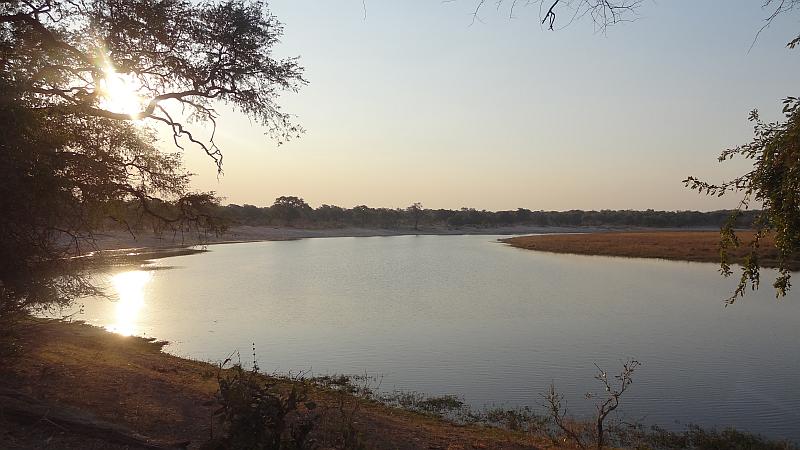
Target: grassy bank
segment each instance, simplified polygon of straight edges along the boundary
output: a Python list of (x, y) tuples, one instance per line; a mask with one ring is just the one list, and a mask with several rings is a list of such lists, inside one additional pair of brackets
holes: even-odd
[[(523, 236), (501, 240), (515, 247), (532, 250), (560, 253), (646, 258), (659, 258), (663, 259), (720, 263), (719, 231), (675, 231), (637, 232), (619, 232)], [(776, 267), (778, 262), (778, 252), (771, 239), (767, 238), (762, 241), (759, 253), (759, 261), (763, 267)], [(742, 244), (739, 248), (728, 251), (730, 263), (740, 263), (750, 250), (749, 245), (753, 238), (753, 233), (744, 231), (737, 233)], [(800, 270), (800, 260), (793, 260), (791, 266), (792, 270)]]

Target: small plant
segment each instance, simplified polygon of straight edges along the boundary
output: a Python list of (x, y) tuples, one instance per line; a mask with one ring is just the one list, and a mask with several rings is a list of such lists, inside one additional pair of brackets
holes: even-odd
[(559, 441), (557, 432), (560, 432), (564, 437), (564, 441), (571, 440), (582, 449), (586, 449), (586, 429), (585, 425), (569, 419), (566, 406), (561, 404), (564, 402), (564, 395), (557, 392), (554, 384), (551, 384), (547, 393), (543, 395), (551, 423), (558, 429), (556, 430), (547, 430), (548, 437), (555, 443)]
[(380, 401), (386, 405), (393, 406), (408, 410), (429, 414), (436, 416), (443, 416), (464, 410), (465, 406), (464, 402), (458, 397), (453, 395), (429, 396), (416, 392), (395, 391), (395, 392), (381, 396)]
[(595, 377), (604, 386), (604, 393), (599, 395), (591, 394), (587, 394), (587, 398), (601, 397), (606, 399), (596, 405), (597, 415), (595, 422), (595, 438), (597, 450), (601, 450), (605, 439), (604, 423), (608, 415), (618, 408), (620, 399), (622, 395), (633, 382), (633, 373), (641, 364), (635, 360), (630, 360), (623, 365), (623, 369), (620, 374), (615, 376), (617, 383), (610, 382), (607, 373), (595, 364), (599, 372)]
[(586, 399), (599, 398), (600, 400), (596, 405), (597, 415), (594, 421), (593, 431), (585, 424), (576, 423), (568, 419), (566, 407), (562, 406), (563, 396), (556, 391), (555, 386), (551, 384), (549, 391), (543, 396), (552, 422), (562, 434), (573, 441), (582, 449), (588, 448), (588, 442), (593, 439), (596, 450), (601, 450), (604, 445), (607, 433), (605, 422), (609, 414), (619, 407), (621, 397), (633, 382), (633, 373), (641, 364), (635, 360), (630, 360), (623, 365), (623, 369), (620, 374), (615, 376), (616, 383), (609, 380), (607, 372), (596, 365), (598, 373), (595, 377), (603, 386), (604, 392), (600, 394), (586, 393)]
[(294, 380), (288, 393), (282, 393), (278, 386), (260, 373), (256, 362), (251, 370), (245, 370), (239, 362), (228, 369), (223, 370), (225, 365), (231, 361), (229, 357), (220, 367), (218, 376), (219, 388), (219, 401), (222, 405), (215, 414), (222, 424), (222, 435), (208, 442), (203, 448), (209, 450), (213, 449), (294, 450), (307, 448), (308, 435), (314, 428), (317, 417), (311, 413), (317, 406), (308, 400), (306, 386), (303, 380)]
[(487, 410), (478, 414), (473, 414), (473, 417), (480, 423), (486, 423), (494, 426), (498, 426), (512, 431), (516, 431), (534, 434), (539, 433), (545, 430), (549, 421), (547, 417), (531, 410), (529, 406), (524, 408), (510, 409), (496, 408)]
[(335, 418), (337, 433), (339, 437), (336, 448), (344, 450), (362, 450), (367, 448), (362, 435), (357, 426), (357, 420), (362, 404), (362, 400), (371, 400), (375, 397), (375, 393), (378, 389), (382, 380), (366, 374), (362, 375), (339, 376), (331, 385), (336, 393), (335, 407), (336, 411)]

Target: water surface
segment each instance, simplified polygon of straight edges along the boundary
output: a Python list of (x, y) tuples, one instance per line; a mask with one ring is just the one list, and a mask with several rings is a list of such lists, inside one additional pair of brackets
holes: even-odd
[(800, 389), (797, 385), (800, 356), (797, 346), (800, 304), (796, 289), (785, 299), (777, 301), (767, 281), (774, 277), (773, 271), (765, 271), (763, 288), (725, 309), (724, 302), (736, 281), (721, 279), (714, 264), (551, 254), (516, 249), (496, 242), (497, 236), (406, 236), (398, 237), (309, 239), (294, 241), (214, 245), (209, 253), (156, 260), (154, 266), (174, 269), (107, 274), (111, 290), (119, 293), (118, 300), (85, 299), (83, 319), (124, 334), (147, 335), (171, 341), (168, 352), (217, 362), (238, 349), (248, 361), (254, 342), (262, 370), (282, 372), (309, 370), (315, 374), (364, 373), (383, 375), (382, 389), (414, 390), (432, 394), (456, 393), (474, 406), (538, 406), (550, 382), (567, 395), (569, 409), (577, 415), (590, 414), (594, 407), (582, 395), (598, 389), (594, 363), (613, 373), (631, 356), (643, 363), (621, 407), (624, 417), (674, 428), (691, 421), (702, 425), (731, 426), (776, 437), (800, 440)]

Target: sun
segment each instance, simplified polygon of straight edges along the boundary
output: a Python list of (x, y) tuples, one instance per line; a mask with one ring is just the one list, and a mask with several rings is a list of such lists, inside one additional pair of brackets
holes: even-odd
[(141, 84), (133, 75), (118, 73), (110, 64), (103, 68), (103, 76), (98, 84), (98, 91), (100, 100), (99, 106), (104, 109), (115, 113), (126, 114), (133, 118), (142, 111), (143, 107), (144, 99), (140, 92), (141, 88)]

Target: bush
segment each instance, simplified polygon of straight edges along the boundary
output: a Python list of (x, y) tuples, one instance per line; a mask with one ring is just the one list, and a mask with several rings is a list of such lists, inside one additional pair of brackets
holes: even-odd
[(317, 406), (308, 400), (305, 385), (302, 380), (291, 383), (291, 388), (288, 393), (282, 393), (276, 384), (259, 373), (257, 364), (252, 371), (245, 370), (239, 363), (224, 371), (221, 365), (218, 377), (219, 385), (219, 401), (222, 406), (215, 414), (221, 421), (221, 435), (205, 444), (204, 449), (300, 450), (308, 447), (308, 435), (313, 429), (317, 418), (313, 413)]

